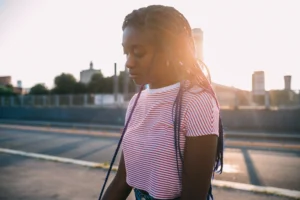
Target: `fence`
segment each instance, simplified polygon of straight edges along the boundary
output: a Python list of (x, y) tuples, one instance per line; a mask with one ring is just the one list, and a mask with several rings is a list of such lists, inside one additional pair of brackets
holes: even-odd
[(254, 95), (249, 91), (238, 90), (234, 90), (230, 92), (216, 92), (217, 97), (219, 101), (220, 105), (223, 109), (289, 109), (300, 108), (300, 90), (291, 90), (287, 91), (283, 90), (276, 90), (266, 91), (264, 95)]
[[(0, 96), (0, 106), (8, 106), (12, 107), (17, 106), (28, 106), (49, 107), (72, 106), (77, 106), (86, 107), (90, 106), (99, 107), (126, 107), (128, 104), (128, 98), (124, 98), (123, 94), (119, 94), (115, 96), (112, 94), (85, 94), (83, 95), (31, 95), (9, 96)], [(233, 90), (233, 92), (223, 92), (219, 91), (216, 92), (220, 105), (222, 109), (265, 109), (263, 108), (272, 109), (287, 109), (300, 108), (300, 91), (267, 91), (265, 95), (257, 96), (253, 96), (251, 92), (247, 91), (237, 90)], [(133, 96), (133, 93), (128, 96)]]
[(116, 97), (116, 102), (115, 100), (115, 96), (111, 94), (85, 94), (81, 95), (30, 95), (8, 96), (0, 96), (0, 106), (33, 106), (48, 107), (71, 106), (121, 106), (127, 103), (124, 100), (123, 95), (119, 94)]

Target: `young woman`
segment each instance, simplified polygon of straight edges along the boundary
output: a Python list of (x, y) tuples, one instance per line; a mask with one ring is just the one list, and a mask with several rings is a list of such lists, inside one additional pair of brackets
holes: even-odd
[(146, 84), (150, 85), (148, 89), (142, 90), (131, 99), (127, 111), (123, 142), (121, 158), (118, 171), (114, 179), (104, 194), (103, 200), (125, 200), (133, 188), (137, 200), (144, 199), (169, 199), (192, 200), (204, 200), (213, 199), (211, 189), (211, 181), (215, 171), (221, 172), (223, 163), (223, 133), (218, 104), (210, 83), (201, 69), (201, 64), (197, 61), (192, 33), (189, 23), (182, 14), (172, 7), (158, 5), (154, 5), (135, 10), (127, 16), (123, 24), (123, 48), (127, 57), (126, 66), (133, 81), (142, 88)]

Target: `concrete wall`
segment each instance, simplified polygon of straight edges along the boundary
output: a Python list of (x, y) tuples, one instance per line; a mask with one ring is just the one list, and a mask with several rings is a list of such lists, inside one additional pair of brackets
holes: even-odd
[(124, 109), (100, 108), (75, 107), (74, 107), (0, 107), (0, 119), (28, 120), (54, 121), (57, 122), (70, 122), (91, 123), (95, 123), (117, 125), (123, 125), (124, 118), (126, 110)]
[[(98, 123), (101, 124), (120, 125), (124, 124), (125, 109), (117, 108), (98, 108), (76, 107), (4, 107), (0, 107), (0, 119), (27, 120), (34, 120), (62, 122)], [(262, 130), (269, 131), (267, 130), (284, 131), (295, 131), (300, 132), (300, 109), (293, 110), (279, 110), (275, 111), (265, 110), (222, 110), (222, 116), (224, 125), (226, 129), (235, 129)]]
[(225, 128), (232, 129), (239, 129), (256, 130), (269, 131), (267, 130), (276, 131), (291, 131), (300, 132), (300, 109), (288, 110), (258, 110), (251, 109), (247, 110), (222, 110), (222, 117)]

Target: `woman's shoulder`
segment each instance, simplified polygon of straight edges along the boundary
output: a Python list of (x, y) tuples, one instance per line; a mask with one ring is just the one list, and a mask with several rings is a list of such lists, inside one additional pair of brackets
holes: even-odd
[(133, 95), (129, 101), (127, 108), (130, 109), (133, 105), (138, 95), (137, 93)]
[(205, 96), (205, 95), (209, 94), (208, 90), (200, 86), (195, 84), (190, 84), (192, 83), (188, 82), (186, 83), (185, 84), (185, 92), (183, 93), (185, 93), (184, 97), (185, 95), (188, 99), (192, 99), (197, 98), (201, 96)]
[(202, 87), (198, 85), (191, 85), (187, 87), (184, 97), (187, 104), (193, 107), (197, 105), (201, 104), (204, 106), (206, 106), (218, 108), (218, 104), (217, 99), (215, 99), (213, 91), (209, 91), (209, 90)]
[[(135, 102), (138, 97), (139, 93), (135, 93), (131, 98), (129, 101), (127, 108), (127, 109), (131, 109), (133, 106)], [(146, 96), (145, 94), (146, 94), (145, 90), (143, 90), (140, 95), (139, 100), (139, 102), (144, 100)]]

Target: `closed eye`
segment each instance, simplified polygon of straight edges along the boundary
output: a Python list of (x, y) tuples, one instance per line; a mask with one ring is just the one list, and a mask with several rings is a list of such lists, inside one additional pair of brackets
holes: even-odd
[(123, 54), (127, 56), (130, 54), (131, 54), (138, 58), (142, 58), (146, 53), (145, 50), (142, 46), (138, 45), (134, 45), (132, 46), (130, 47), (132, 48), (125, 48), (123, 45)]

